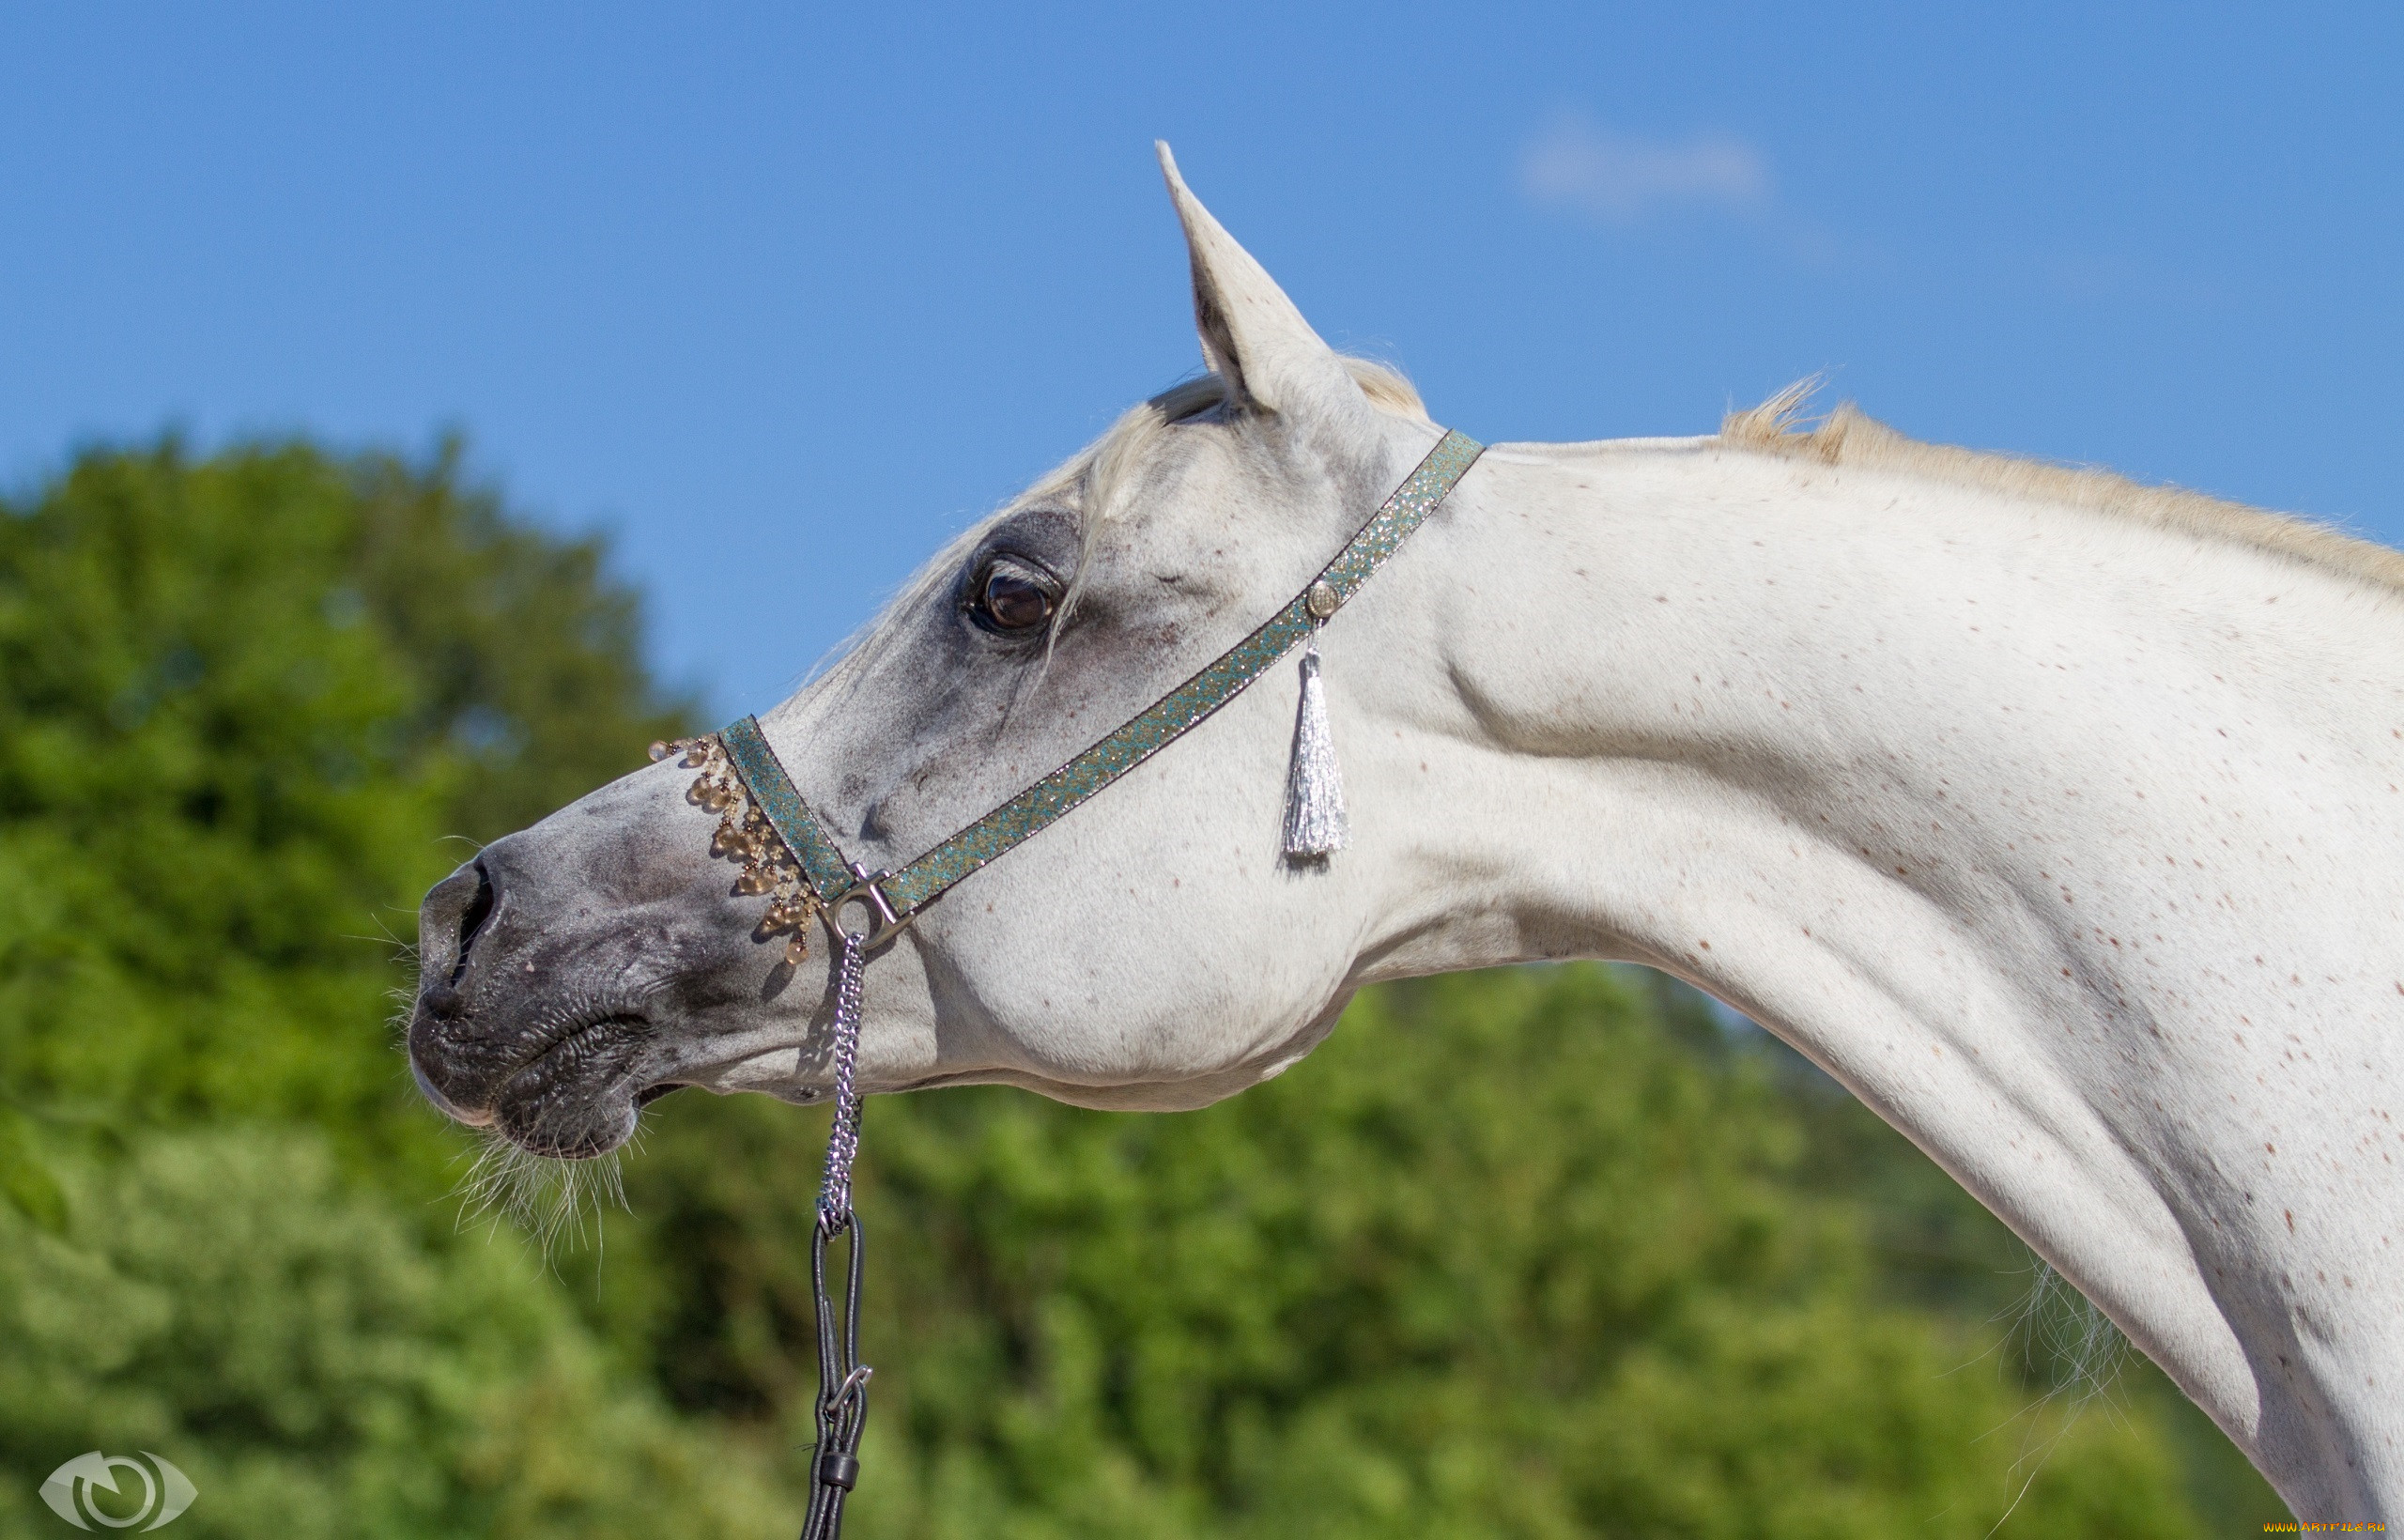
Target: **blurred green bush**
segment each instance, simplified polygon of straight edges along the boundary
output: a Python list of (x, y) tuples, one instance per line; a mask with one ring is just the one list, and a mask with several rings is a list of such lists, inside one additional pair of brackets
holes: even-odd
[[(605, 576), (598, 544), (547, 536), (461, 479), (454, 447), (420, 464), (280, 443), (195, 458), (174, 444), (91, 454), (0, 516), (0, 1531), (67, 1533), (34, 1494), (49, 1469), (84, 1450), (159, 1450), (199, 1486), (182, 1534), (405, 1536), (769, 1535), (796, 1523), (812, 1378), (805, 1251), (824, 1118), (757, 1099), (670, 1098), (624, 1173), (635, 1209), (547, 1259), (458, 1215), (467, 1139), (417, 1102), (385, 1018), (416, 893), (470, 848), (639, 762), (642, 743), (691, 718), (640, 668), (637, 596)], [(1582, 967), (1511, 970), (1370, 993), (1319, 1054), (1285, 1078), (1200, 1114), (1088, 1114), (1003, 1090), (943, 1091), (871, 1106), (861, 1202), (872, 1237), (869, 1356), (878, 1371), (855, 1532), (877, 1536), (2168, 1535), (2280, 1512), (2227, 1445), (2141, 1363), (2100, 1403), (2052, 1394), (2053, 1365), (2010, 1340), (2027, 1255), (1919, 1154), (1780, 1049), (1651, 975)]]
[(92, 1448), (166, 1452), (201, 1492), (178, 1533), (235, 1537), (574, 1536), (614, 1533), (699, 1537), (780, 1532), (790, 1509), (718, 1437), (673, 1418), (637, 1378), (614, 1374), (562, 1294), (514, 1245), (426, 1246), (391, 1197), (342, 1182), (321, 1139), (304, 1129), (254, 1127), (147, 1135), (122, 1159), (69, 1170), (70, 1233), (32, 1238), (0, 1251), (0, 1312), (16, 1326), (0, 1364), (0, 1448), (25, 1458), (23, 1480), (0, 1486), (0, 1530), (25, 1534), (53, 1524), (34, 1488), (56, 1459)]

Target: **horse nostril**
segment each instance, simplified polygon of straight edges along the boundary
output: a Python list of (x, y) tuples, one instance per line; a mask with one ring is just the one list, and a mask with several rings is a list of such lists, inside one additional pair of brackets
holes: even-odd
[(428, 1014), (439, 1020), (451, 1021), (465, 1013), (466, 1000), (461, 992), (450, 984), (441, 982), (427, 989), (422, 994), (422, 1004)]
[[(470, 947), (493, 911), (495, 904), (495, 891), (490, 876), (481, 859), (474, 863), (478, 886), (470, 902), (460, 916), (457, 958), (451, 976), (454, 983), (464, 974)], [(436, 1014), (451, 1014), (438, 1010)]]

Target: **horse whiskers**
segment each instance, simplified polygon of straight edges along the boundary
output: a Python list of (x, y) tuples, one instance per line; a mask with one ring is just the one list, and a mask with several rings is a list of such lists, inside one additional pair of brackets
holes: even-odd
[(385, 996), (393, 1007), (385, 1024), (395, 1047), (406, 1054), (409, 1032), (415, 1009), (417, 997), (413, 991), (397, 986), (385, 992)]
[(586, 1210), (592, 1211), (596, 1243), (600, 1238), (603, 1216), (609, 1208), (627, 1209), (618, 1149), (593, 1159), (570, 1161), (534, 1154), (519, 1147), (493, 1129), (479, 1131), (482, 1147), (453, 1194), (465, 1200), (460, 1223), (488, 1215), (515, 1225), (532, 1240), (547, 1263), (563, 1238), (582, 1241)]
[(384, 936), (355, 938), (386, 943), (393, 947), (393, 962), (399, 965), (412, 982), (393, 985), (383, 993), (393, 1008), (387, 1025), (397, 1040), (405, 1045), (418, 993), (415, 982), (420, 973), (421, 948), (416, 942), (400, 940), (379, 922), (379, 929), (385, 929)]

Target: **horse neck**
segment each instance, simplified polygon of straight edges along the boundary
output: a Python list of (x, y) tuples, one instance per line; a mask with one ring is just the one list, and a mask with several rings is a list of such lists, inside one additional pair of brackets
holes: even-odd
[(1413, 629), (1441, 670), (1403, 677), (1370, 704), (1403, 739), (1367, 771), (1395, 801), (1386, 915), (1360, 978), (1572, 955), (1640, 960), (1688, 978), (1777, 1031), (1912, 1137), (2110, 1315), (2273, 1474), (2289, 1499), (2330, 1514), (2404, 1498), (2396, 1393), (2404, 1362), (2392, 1095), (2404, 1004), (2393, 924), (2404, 894), (2404, 606), (2368, 584), (2256, 549), (1977, 488), (1780, 459), (1704, 442), (1561, 455), (1494, 450), (1380, 610), (1389, 636)]

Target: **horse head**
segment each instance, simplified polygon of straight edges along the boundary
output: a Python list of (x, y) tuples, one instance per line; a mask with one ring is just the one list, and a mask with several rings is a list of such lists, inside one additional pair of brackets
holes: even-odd
[[(901, 867), (1144, 708), (1292, 598), (1441, 435), (1397, 376), (1332, 351), (1264, 270), (1186, 189), (1163, 146), (1161, 160), (1190, 251), (1193, 301), (1207, 373), (1132, 408), (1101, 439), (938, 553), (840, 662), (760, 719), (764, 736), (817, 818), (869, 867)], [(1381, 892), (1411, 881), (1378, 830), (1406, 816), (1404, 796), (1368, 799), (1360, 846), (1331, 864), (1281, 860), (1279, 828), (1298, 685), (1280, 669), (1103, 795), (951, 890), (887, 945), (868, 971), (859, 1081), (870, 1091), (963, 1083), (1012, 1083), (1085, 1105), (1164, 1108), (1202, 1105), (1271, 1075), (1309, 1051), (1340, 1011)], [(830, 947), (762, 938), (763, 898), (712, 852), (718, 813), (694, 800), (692, 769), (670, 755), (489, 846), (429, 892), (420, 916), (422, 978), (408, 1038), (418, 1084), (446, 1112), (543, 1156), (595, 1156), (625, 1141), (645, 1101), (683, 1085), (815, 1101), (829, 1093)], [(1377, 661), (1424, 634), (1429, 619), (1402, 585), (1371, 585), (1329, 640), (1347, 697), (1339, 732), (1370, 738), (1378, 714), (1400, 709)], [(1354, 777), (1408, 782), (1407, 767), (1356, 755)], [(774, 646), (772, 612), (730, 619)]]

